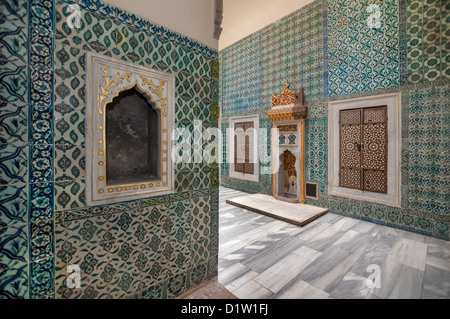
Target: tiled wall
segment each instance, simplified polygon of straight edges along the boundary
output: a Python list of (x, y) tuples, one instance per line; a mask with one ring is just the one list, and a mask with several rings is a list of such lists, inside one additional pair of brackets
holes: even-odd
[(225, 52), (222, 56), (222, 62), (224, 73), (222, 80), (223, 95), (222, 106), (222, 112), (227, 113), (231, 111), (244, 110), (248, 110), (258, 108), (261, 103), (260, 98), (261, 77), (260, 76), (260, 53), (259, 51), (261, 38), (259, 34), (255, 34), (224, 51)]
[[(218, 166), (205, 163), (175, 165), (176, 194), (88, 208), (85, 202), (85, 53), (91, 51), (174, 74), (176, 78), (176, 96), (175, 125), (193, 130), (192, 121), (201, 119), (204, 128), (218, 126), (218, 52), (100, 1), (77, 1), (81, 8), (81, 28), (70, 28), (67, 23), (69, 1), (1, 0), (0, 111), (0, 170), (1, 174), (0, 197), (1, 206), (0, 298), (119, 298), (140, 296), (144, 298), (173, 298), (217, 275), (218, 224)], [(82, 289), (69, 289), (66, 285), (66, 267), (70, 264), (78, 264), (81, 269)]]
[[(271, 105), (271, 94), (277, 94), (283, 92), (285, 82), (289, 83), (292, 89), (305, 88), (305, 99), (309, 105), (318, 104), (323, 97), (324, 86), (323, 67), (323, 5), (321, 1), (316, 1), (312, 3), (252, 35), (227, 48), (219, 53), (219, 60), (222, 64), (220, 69), (222, 85), (219, 89), (222, 97), (222, 129), (228, 128), (228, 121), (229, 117), (251, 114), (260, 114), (260, 127), (268, 130), (267, 145), (259, 143), (259, 154), (265, 156), (271, 156), (271, 142), (270, 131), (273, 122), (267, 117), (267, 112)], [(254, 87), (253, 91), (258, 92), (260, 104), (254, 104), (251, 110), (241, 108), (239, 102), (235, 100), (235, 96), (229, 94), (223, 83), (227, 83), (229, 78), (235, 78), (239, 69), (229, 69), (228, 66), (238, 62), (246, 51), (235, 48), (251, 47), (253, 59), (260, 60), (260, 65), (253, 64), (250, 80), (241, 77), (239, 82), (234, 83), (235, 90), (239, 91), (241, 83), (246, 87), (250, 81), (252, 86), (258, 85), (254, 82), (255, 74), (260, 78), (260, 87)], [(259, 182), (241, 181), (229, 177), (227, 164), (223, 164), (221, 180), (223, 185), (245, 191), (272, 194), (272, 174), (260, 174)], [(261, 38), (259, 46), (255, 46), (257, 37)], [(224, 158), (226, 158), (226, 147), (224, 147)], [(270, 163), (264, 168), (271, 168)], [(247, 56), (243, 60), (248, 61)], [(254, 57), (256, 51), (258, 55)]]
[(367, 23), (375, 23), (375, 12), (367, 12), (368, 5), (375, 2), (362, 0), (347, 1), (329, 0), (327, 4), (327, 36), (326, 40), (328, 59), (328, 92), (324, 93), (329, 96), (337, 96), (399, 86), (400, 61), (399, 54), (399, 15), (398, 0), (382, 0), (376, 2), (380, 10), (380, 28), (368, 28)]
[[(232, 64), (229, 53), (239, 46), (245, 46), (251, 38), (261, 36), (260, 56), (261, 104), (248, 111), (240, 109), (225, 89), (221, 86), (222, 103), (225, 103), (221, 127), (226, 129), (229, 117), (240, 115), (259, 113), (264, 126), (271, 127), (270, 121), (266, 123), (271, 94), (279, 94), (287, 81), (296, 92), (303, 86), (309, 111), (306, 127), (306, 180), (319, 184), (319, 200), (307, 200), (308, 203), (330, 208), (331, 212), (449, 240), (450, 236), (449, 177), (449, 121), (450, 71), (448, 31), (450, 6), (449, 1), (430, 0), (398, 1), (392, 0), (370, 1), (362, 0), (358, 1), (316, 0), (309, 5), (244, 39), (220, 52), (222, 84), (228, 80), (229, 72), (227, 65)], [(401, 208), (328, 195), (328, 101), (375, 95), (401, 91), (402, 101), (402, 189)], [(271, 176), (260, 175), (260, 182), (251, 184), (227, 177), (228, 164), (222, 164), (222, 185), (251, 192), (272, 193)], [(371, 28), (366, 26), (371, 13), (365, 10), (372, 3), (379, 4), (381, 28)], [(243, 52), (232, 57), (237, 61), (246, 59)], [(245, 78), (240, 82), (247, 83)]]

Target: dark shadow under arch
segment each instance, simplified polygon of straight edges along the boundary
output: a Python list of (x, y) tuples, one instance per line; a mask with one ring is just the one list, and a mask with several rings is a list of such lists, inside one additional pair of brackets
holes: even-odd
[(106, 134), (106, 186), (118, 185), (122, 185), (160, 180), (161, 176), (161, 112), (155, 105), (148, 96), (141, 91), (136, 85), (132, 88), (122, 91), (109, 103), (105, 106), (106, 124), (105, 130)]

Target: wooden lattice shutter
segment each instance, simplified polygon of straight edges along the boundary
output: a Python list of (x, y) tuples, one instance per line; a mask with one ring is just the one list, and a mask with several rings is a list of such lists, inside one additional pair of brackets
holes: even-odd
[(345, 110), (340, 111), (340, 186), (350, 188), (361, 189), (361, 153), (358, 145), (361, 143), (361, 109)]
[(244, 173), (245, 155), (245, 144), (243, 140), (244, 138), (244, 123), (237, 123), (235, 124), (234, 139), (234, 168), (235, 172), (239, 172)]
[(340, 173), (339, 182), (341, 187), (345, 187), (384, 193), (387, 193), (387, 106), (380, 107), (346, 110), (340, 110)]
[(362, 162), (363, 178), (362, 182), (364, 190), (368, 190), (376, 192), (387, 193), (387, 109), (386, 105), (381, 107), (363, 109), (362, 150)]
[(252, 128), (254, 127), (253, 122), (242, 122), (238, 123), (235, 123), (234, 150), (234, 168), (235, 172), (240, 172), (246, 174), (254, 174), (253, 144), (254, 138), (254, 134)]
[(245, 137), (245, 154), (244, 173), (247, 174), (254, 174), (254, 167), (253, 150), (254, 144), (253, 146), (254, 137), (253, 126), (254, 128), (253, 122), (246, 122), (244, 123)]

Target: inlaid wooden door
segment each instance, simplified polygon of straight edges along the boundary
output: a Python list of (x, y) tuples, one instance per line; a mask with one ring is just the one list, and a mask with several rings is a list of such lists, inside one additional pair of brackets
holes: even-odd
[(340, 111), (339, 125), (340, 125), (340, 165), (339, 182), (341, 187), (345, 187), (383, 193), (387, 193), (387, 143), (388, 139), (387, 124), (387, 106), (343, 110)]

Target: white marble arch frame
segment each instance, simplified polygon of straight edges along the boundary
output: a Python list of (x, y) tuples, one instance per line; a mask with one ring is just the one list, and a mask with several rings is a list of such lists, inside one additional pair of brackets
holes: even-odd
[[(175, 77), (170, 74), (90, 52), (87, 52), (86, 57), (86, 201), (89, 206), (108, 204), (174, 193), (174, 168), (171, 155), (172, 145), (171, 134), (174, 128), (174, 113)], [(106, 176), (106, 135), (105, 131), (106, 117), (105, 106), (116, 96), (121, 92), (132, 88), (135, 87), (141, 92), (161, 111), (161, 142), (160, 146), (161, 162), (161, 179), (157, 181), (151, 181), (118, 185), (107, 185)]]
[[(401, 93), (391, 93), (387, 94), (364, 97), (346, 100), (342, 100), (329, 102), (328, 117), (328, 193), (332, 195), (346, 197), (354, 199), (375, 202), (396, 207), (401, 207), (401, 103)], [(381, 106), (387, 104), (388, 122), (388, 137), (387, 194), (341, 187), (339, 185), (339, 110)]]

